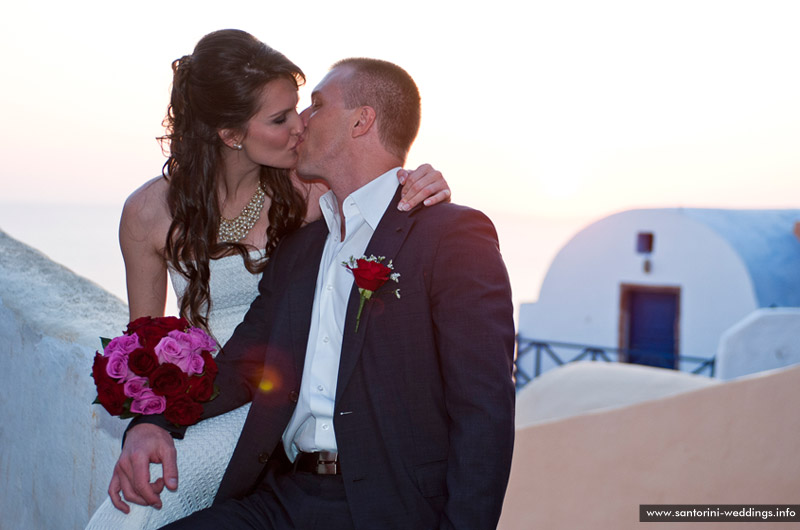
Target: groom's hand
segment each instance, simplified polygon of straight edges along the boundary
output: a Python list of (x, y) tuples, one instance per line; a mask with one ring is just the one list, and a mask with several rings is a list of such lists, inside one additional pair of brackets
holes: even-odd
[[(142, 505), (148, 505), (160, 509), (161, 505), (160, 494), (165, 485), (171, 490), (176, 490), (178, 483), (178, 477), (176, 461), (176, 452), (171, 435), (165, 430), (153, 424), (143, 423), (131, 428), (127, 433), (121, 454), (115, 467), (108, 491), (111, 501), (116, 508), (127, 514), (131, 510), (119, 495), (121, 490), (126, 501)], [(149, 463), (162, 463), (163, 477), (152, 483), (150, 482)]]

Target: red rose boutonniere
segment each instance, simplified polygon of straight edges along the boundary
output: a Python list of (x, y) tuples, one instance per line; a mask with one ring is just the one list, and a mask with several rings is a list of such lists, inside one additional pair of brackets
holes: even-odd
[[(359, 289), (360, 295), (360, 300), (355, 331), (357, 332), (359, 326), (361, 314), (366, 301), (371, 298), (374, 293), (389, 280), (399, 282), (399, 273), (394, 273), (391, 259), (385, 266), (382, 262), (386, 257), (378, 257), (371, 255), (368, 259), (365, 255), (360, 258), (351, 257), (348, 262), (343, 262), (343, 265), (353, 273), (356, 285)], [(399, 289), (393, 291), (399, 300), (400, 296)]]

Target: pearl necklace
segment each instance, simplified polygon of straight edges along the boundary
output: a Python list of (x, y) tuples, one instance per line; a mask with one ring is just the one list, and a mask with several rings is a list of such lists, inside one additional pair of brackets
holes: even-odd
[(259, 219), (265, 200), (265, 194), (260, 184), (259, 184), (253, 196), (238, 216), (232, 219), (227, 219), (221, 216), (219, 224), (218, 237), (219, 242), (224, 243), (236, 243), (243, 239), (253, 227)]

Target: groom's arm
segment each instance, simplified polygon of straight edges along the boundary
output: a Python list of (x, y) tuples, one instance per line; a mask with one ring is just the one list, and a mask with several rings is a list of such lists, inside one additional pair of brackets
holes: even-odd
[(496, 233), (490, 221), (482, 213), (460, 208), (455, 219), (447, 223), (439, 240), (430, 283), (433, 316), (445, 390), (446, 407), (450, 418), (449, 432), (450, 450), (447, 475), (448, 498), (440, 528), (494, 529), (498, 522), (510, 470), (514, 433), (514, 408), (515, 392), (512, 376), (515, 337), (510, 286), (505, 266), (500, 255)]

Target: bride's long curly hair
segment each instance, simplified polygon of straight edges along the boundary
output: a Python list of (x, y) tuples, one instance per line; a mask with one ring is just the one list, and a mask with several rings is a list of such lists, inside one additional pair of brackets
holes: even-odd
[[(251, 274), (263, 271), (267, 260), (253, 259), (243, 244), (218, 242), (220, 207), (218, 200), (218, 182), (222, 175), (222, 154), (225, 147), (218, 133), (221, 128), (245, 131), (247, 122), (259, 110), (259, 98), (265, 85), (275, 79), (290, 79), (299, 87), (305, 80), (303, 72), (283, 55), (244, 31), (222, 30), (208, 34), (199, 41), (192, 54), (173, 61), (173, 81), (171, 97), (164, 123), (166, 134), (160, 139), (168, 158), (161, 171), (169, 183), (167, 202), (172, 219), (165, 245), (165, 258), (168, 264), (187, 279), (188, 285), (180, 303), (180, 313), (194, 325), (207, 328), (211, 302), (209, 288), (210, 260), (229, 254), (240, 254)], [(281, 238), (301, 226), (306, 212), (306, 201), (292, 183), (289, 170), (262, 166), (260, 184), (271, 200), (268, 217), (266, 256), (271, 254)]]

